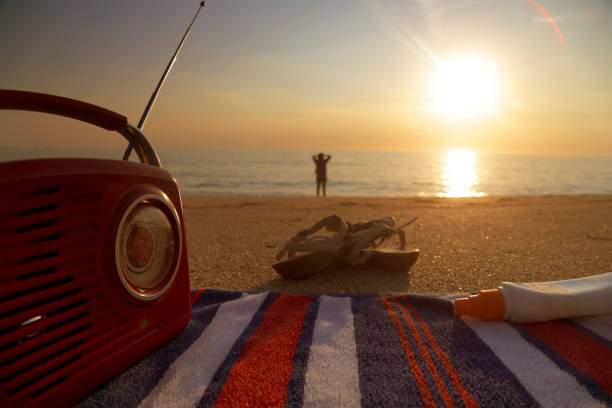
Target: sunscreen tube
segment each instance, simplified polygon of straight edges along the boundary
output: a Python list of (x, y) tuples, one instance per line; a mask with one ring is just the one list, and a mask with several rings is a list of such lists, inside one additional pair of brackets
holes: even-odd
[(520, 283), (503, 282), (497, 289), (483, 290), (466, 298), (459, 298), (454, 301), (454, 315), (459, 316), (465, 315), (478, 317), (484, 320), (498, 320), (503, 319), (517, 323), (539, 322), (544, 321), (590, 315), (612, 314), (612, 272), (608, 273), (581, 278), (550, 282)]

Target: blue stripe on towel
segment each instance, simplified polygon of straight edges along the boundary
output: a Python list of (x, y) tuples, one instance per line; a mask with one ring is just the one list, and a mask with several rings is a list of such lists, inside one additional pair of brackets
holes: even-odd
[[(196, 318), (197, 320), (199, 311), (213, 305), (218, 306), (222, 303), (237, 299), (242, 296), (242, 293), (237, 291), (227, 291), (216, 289), (205, 289), (204, 291), (198, 299), (192, 306), (192, 319)], [(192, 295), (197, 291), (192, 290), (190, 295)]]
[(81, 407), (130, 407), (137, 406), (157, 384), (163, 376), (168, 367), (196, 340), (211, 322), (221, 304), (241, 297), (241, 293), (210, 289), (205, 291), (192, 308), (192, 316), (186, 329), (176, 338), (105, 385), (99, 390), (91, 395), (78, 406)]
[(365, 296), (353, 296), (352, 303), (359, 374), (359, 382), (362, 398), (362, 407), (391, 407), (422, 406), (423, 402), (418, 386), (411, 371), (395, 327), (379, 297)]
[(305, 317), (297, 347), (296, 348), (293, 363), (293, 370), (289, 381), (287, 393), (287, 398), (285, 403), (285, 407), (295, 407), (303, 405), (305, 376), (308, 364), (310, 348), (312, 343), (314, 328), (320, 302), (320, 296), (315, 297), (310, 305)]
[(233, 366), (237, 361), (247, 341), (255, 331), (261, 322), (268, 308), (278, 297), (278, 293), (269, 293), (266, 298), (243, 333), (238, 339), (232, 348), (223, 364), (220, 366), (197, 406), (200, 407), (213, 407)]
[(461, 319), (454, 317), (452, 310), (452, 302), (444, 299), (414, 295), (407, 297), (421, 317), (426, 321), (438, 344), (449, 358), (461, 379), (462, 383), (474, 398), (480, 406), (538, 406), (537, 402), (529, 394), (516, 378), (514, 374), (503, 364), (491, 350)]

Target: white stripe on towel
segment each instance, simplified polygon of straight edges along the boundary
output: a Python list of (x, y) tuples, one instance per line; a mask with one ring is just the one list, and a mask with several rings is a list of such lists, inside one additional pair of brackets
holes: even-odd
[(462, 318), (490, 348), (497, 356), (516, 376), (519, 381), (539, 404), (545, 407), (572, 407), (583, 406), (596, 407), (605, 405), (591, 397), (590, 393), (571, 376), (560, 368), (534, 346), (525, 340), (516, 329), (503, 321), (490, 321), (486, 322), (472, 317), (464, 317)]
[(324, 295), (320, 298), (320, 303), (314, 327), (312, 345), (310, 349), (304, 389), (304, 407), (319, 406), (339, 407), (343, 406), (360, 407), (361, 395), (359, 389), (358, 369), (352, 308), (350, 297), (335, 297)]
[(606, 314), (608, 315), (588, 316), (571, 319), (576, 323), (581, 326), (589, 330), (610, 341), (612, 341), (612, 314)]
[(249, 324), (266, 297), (267, 293), (244, 295), (238, 299), (224, 303), (219, 308), (214, 318), (198, 339), (178, 358), (169, 367), (160, 381), (145, 399), (141, 402), (140, 407), (193, 407), (200, 401), (219, 366), (223, 363), (235, 342)]

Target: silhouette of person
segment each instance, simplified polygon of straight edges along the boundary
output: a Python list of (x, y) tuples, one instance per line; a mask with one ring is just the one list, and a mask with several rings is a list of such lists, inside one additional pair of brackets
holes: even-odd
[(315, 170), (316, 176), (316, 181), (317, 185), (316, 192), (317, 198), (320, 194), (321, 187), (323, 196), (326, 196), (326, 191), (327, 171), (326, 167), (327, 163), (331, 158), (331, 155), (324, 155), (322, 152), (317, 155), (313, 155), (312, 158), (316, 166)]

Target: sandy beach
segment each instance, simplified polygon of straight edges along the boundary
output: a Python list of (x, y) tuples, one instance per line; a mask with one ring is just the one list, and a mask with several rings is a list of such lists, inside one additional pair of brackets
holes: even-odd
[[(612, 271), (612, 195), (584, 195), (580, 196), (514, 196), (471, 198), (455, 198), (245, 197), (186, 196), (183, 203), (188, 245), (192, 287), (202, 287), (235, 290), (253, 290), (328, 293), (379, 293), (400, 292), (450, 294), (494, 287), (503, 281), (544, 281), (574, 278)], [(292, 235), (330, 214), (336, 214), (351, 222), (366, 221), (392, 214), (401, 223), (416, 216), (419, 220), (406, 229), (407, 245), (421, 250), (419, 259), (410, 272), (388, 272), (363, 268), (338, 267), (298, 281), (283, 280), (271, 267), (277, 252)]]

